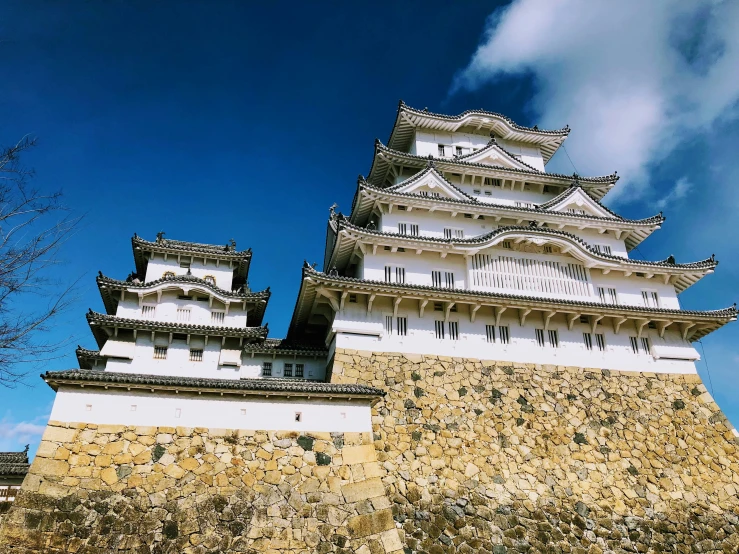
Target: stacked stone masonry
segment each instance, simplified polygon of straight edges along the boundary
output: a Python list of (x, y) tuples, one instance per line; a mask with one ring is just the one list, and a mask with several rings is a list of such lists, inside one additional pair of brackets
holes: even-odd
[(22, 490), (0, 531), (0, 551), (14, 554), (41, 553), (178, 553), (285, 552), (356, 552), (364, 554), (402, 553), (402, 545), (380, 477), (386, 473), (377, 462), (370, 434), (265, 432), (181, 428), (104, 426), (50, 422)]
[(452, 358), (345, 351), (336, 351), (332, 382), (371, 384), (389, 391), (387, 397), (375, 406), (373, 426), (378, 459), (387, 473), (383, 479), (407, 552), (442, 553), (570, 552), (580, 554), (636, 552), (737, 552), (739, 548), (739, 443), (730, 425), (696, 375), (662, 375), (549, 366), (522, 365)]
[(522, 365), (490, 361), (336, 350), (331, 382), (370, 384), (387, 390), (387, 396), (373, 407), (373, 438), (365, 434), (307, 434), (201, 429), (121, 427), (50, 422), (21, 494), (0, 529), (0, 551), (15, 554), (77, 552), (81, 553), (352, 552), (378, 554), (383, 552), (431, 554), (540, 552), (585, 554), (634, 552), (735, 553), (739, 550), (739, 444), (732, 428), (696, 376), (617, 372), (565, 367)]

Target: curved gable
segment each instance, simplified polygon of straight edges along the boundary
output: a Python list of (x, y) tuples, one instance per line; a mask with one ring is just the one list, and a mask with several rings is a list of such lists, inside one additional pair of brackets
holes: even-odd
[(450, 199), (465, 201), (475, 201), (475, 199), (462, 191), (448, 181), (432, 166), (420, 173), (398, 184), (387, 189), (389, 191), (410, 194), (414, 194), (440, 197)]
[(491, 141), (487, 146), (479, 150), (466, 155), (457, 157), (457, 161), (463, 161), (513, 169), (529, 170), (540, 171), (518, 159), (498, 145), (495, 141)]
[(552, 212), (573, 213), (605, 218), (612, 219), (623, 219), (589, 196), (581, 187), (572, 187), (557, 197), (539, 206), (541, 209), (545, 209)]

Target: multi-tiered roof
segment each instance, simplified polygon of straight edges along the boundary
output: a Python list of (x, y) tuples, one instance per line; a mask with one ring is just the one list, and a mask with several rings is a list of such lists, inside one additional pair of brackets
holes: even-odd
[[(401, 101), (387, 147), (377, 140), (368, 178), (359, 177), (349, 216), (330, 211), (323, 271), (304, 266), (301, 287), (288, 338), (307, 340), (326, 339), (335, 313), (343, 309), (349, 296), (364, 295), (368, 311), (379, 296), (391, 299), (395, 315), (402, 300), (416, 300), (420, 317), (428, 303), (443, 303), (445, 313), (467, 304), (472, 322), (480, 307), (492, 308), (498, 322), (503, 313), (517, 312), (521, 326), (532, 311), (541, 312), (547, 322), (556, 314), (565, 314), (569, 327), (586, 315), (593, 326), (609, 320), (615, 333), (629, 320), (640, 333), (645, 327), (657, 328), (661, 337), (669, 327), (678, 331), (684, 340), (696, 340), (736, 318), (736, 306), (714, 311), (697, 311), (591, 301), (554, 295), (514, 294), (374, 280), (363, 278), (358, 269), (359, 260), (378, 251), (432, 253), (443, 260), (448, 254), (458, 254), (468, 260), (487, 247), (504, 244), (523, 245), (546, 252), (558, 252), (573, 257), (586, 268), (673, 285), (678, 294), (714, 270), (718, 263), (714, 257), (691, 263), (677, 263), (674, 257), (654, 262), (628, 259), (625, 254), (615, 255), (577, 236), (587, 232), (595, 236), (606, 234), (624, 242), (627, 251), (634, 248), (665, 222), (662, 213), (637, 220), (623, 218), (599, 202), (618, 180), (616, 173), (600, 177), (553, 174), (525, 162), (525, 156), (508, 151), (506, 144), (519, 144), (537, 150), (545, 164), (568, 136), (569, 128), (553, 131), (517, 125), (505, 116), (481, 110), (468, 111), (456, 116), (445, 116), (411, 108)], [(492, 229), (469, 238), (425, 235), (414, 232), (389, 232), (378, 229), (378, 213), (389, 214), (399, 211), (438, 214), (491, 224)], [(491, 139), (475, 150), (459, 148), (451, 157), (447, 152), (418, 154), (414, 140), (417, 133), (437, 132), (489, 134)], [(502, 202), (486, 190), (546, 194), (550, 198), (544, 202)]]

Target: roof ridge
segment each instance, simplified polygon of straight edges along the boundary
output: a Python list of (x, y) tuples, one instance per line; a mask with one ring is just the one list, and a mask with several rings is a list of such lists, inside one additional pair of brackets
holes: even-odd
[(220, 292), (227, 296), (232, 296), (241, 298), (256, 297), (270, 297), (271, 293), (269, 285), (266, 289), (260, 291), (241, 292), (235, 291), (228, 291), (210, 283), (203, 278), (200, 278), (194, 275), (175, 275), (172, 277), (162, 277), (152, 281), (135, 283), (135, 282), (108, 277), (99, 271), (96, 280), (133, 287), (145, 287), (154, 286), (166, 282), (195, 282), (203, 285), (217, 292)]

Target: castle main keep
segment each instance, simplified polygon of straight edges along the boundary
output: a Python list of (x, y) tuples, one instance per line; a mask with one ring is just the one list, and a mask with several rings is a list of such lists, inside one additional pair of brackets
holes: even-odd
[(247, 280), (253, 251), (170, 239), (132, 237), (135, 271), (125, 279), (98, 276), (103, 309), (86, 314), (97, 348), (78, 348), (79, 369), (47, 372), (42, 377), (57, 393), (50, 421), (21, 490), (8, 512), (0, 516), (0, 553), (76, 553), (357, 552), (361, 554), (563, 552), (588, 554), (634, 552), (736, 552), (739, 547), (739, 440), (697, 375), (693, 342), (736, 319), (736, 307), (703, 311), (681, 310), (677, 295), (715, 270), (718, 261), (636, 260), (630, 253), (665, 221), (662, 213), (626, 220), (600, 203), (619, 178), (550, 174), (545, 166), (570, 132), (523, 127), (498, 114), (479, 110), (448, 117), (401, 104), (387, 144), (376, 142), (369, 176), (359, 178), (350, 212), (330, 211), (323, 266), (303, 266), (301, 286), (286, 339), (270, 339), (263, 319), (270, 291), (252, 291)]

